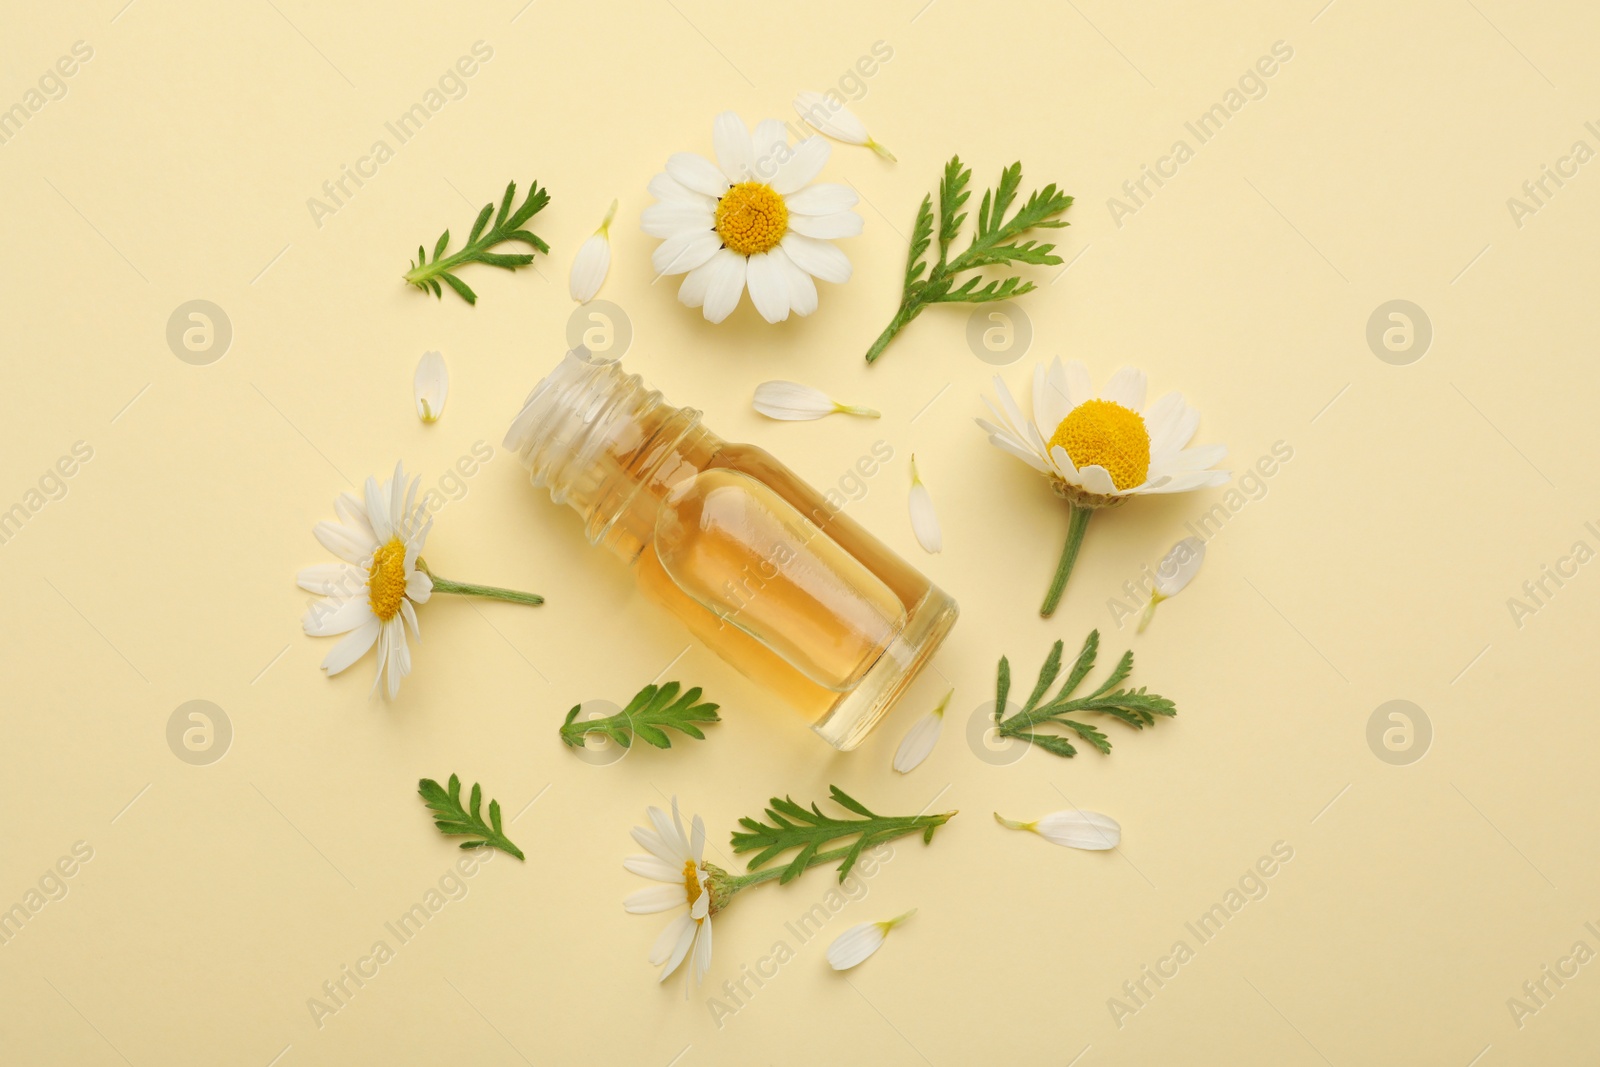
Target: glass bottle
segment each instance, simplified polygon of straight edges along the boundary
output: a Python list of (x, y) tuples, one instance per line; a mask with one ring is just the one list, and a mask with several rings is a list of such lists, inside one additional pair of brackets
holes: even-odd
[(597, 358), (578, 348), (534, 388), (504, 440), (539, 485), (580, 514), (589, 543), (606, 547), (632, 567), (638, 585), (731, 665), (808, 716), (816, 733), (841, 750), (854, 749), (883, 716), (947, 635), (959, 612), (953, 600), (787, 468), (757, 447), (725, 441), (701, 425), (698, 409), (671, 406), (613, 360)]

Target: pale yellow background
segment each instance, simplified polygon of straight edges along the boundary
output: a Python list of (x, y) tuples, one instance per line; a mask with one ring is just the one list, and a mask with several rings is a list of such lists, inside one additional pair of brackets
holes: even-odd
[[(323, 5), (296, 0), (6, 5), (0, 39), (0, 105), (10, 106), (78, 39), (95, 55), (0, 153), (5, 341), (0, 508), (17, 503), (77, 440), (94, 456), (0, 551), (7, 809), (0, 906), (17, 902), (77, 840), (95, 855), (0, 953), (0, 1061), (21, 1064), (1082, 1064), (1572, 1064), (1595, 1050), (1600, 968), (1590, 963), (1519, 1029), (1506, 1002), (1600, 923), (1593, 682), (1600, 565), (1589, 564), (1519, 629), (1505, 603), (1600, 520), (1593, 438), (1600, 175), (1590, 163), (1519, 229), (1505, 203), (1600, 119), (1591, 6), (1477, 0), (1206, 5), (670, 2)], [(606, 298), (627, 309), (636, 335), (625, 362), (726, 436), (761, 444), (826, 489), (880, 438), (895, 454), (849, 511), (960, 599), (962, 622), (899, 709), (858, 752), (842, 757), (637, 595), (620, 565), (582, 542), (574, 516), (533, 490), (499, 441), (522, 396), (564, 349), (569, 258), (615, 196), (622, 201)], [(972, 421), (992, 371), (967, 349), (964, 308), (929, 311), (870, 369), (859, 357), (893, 310), (913, 210), (956, 150), (984, 184), (1020, 157), (1027, 189), (1055, 180), (1078, 197), (1060, 246), (1071, 267), (1038, 270), (1028, 357), (1000, 372), (1022, 390), (1035, 358), (1083, 358), (1100, 381), (1126, 361), (1148, 370), (1153, 395), (1181, 388), (1240, 470), (1283, 440), (1294, 455), (1213, 540), (1202, 577), (1137, 640), (1105, 605), (1223, 492), (1141, 502), (1093, 524), (1064, 608), (1048, 623), (1035, 614), (1067, 520), (1041, 479), (986, 444)], [(894, 50), (854, 106), (900, 163), (838, 145), (823, 177), (859, 188), (866, 233), (843, 242), (857, 273), (809, 318), (770, 328), (747, 305), (715, 328), (650, 279), (645, 183), (673, 150), (709, 151), (714, 114), (788, 118), (795, 90), (833, 86), (879, 40)], [(929, 847), (913, 840), (807, 945), (784, 928), (827, 894), (829, 873), (750, 893), (719, 921), (707, 988), (659, 987), (645, 957), (661, 920), (623, 914), (630, 826), (671, 793), (706, 818), (720, 863), (734, 822), (778, 791), (818, 799), (834, 781), (885, 812), (961, 809)], [(414, 674), (393, 706), (368, 698), (371, 658), (332, 682), (316, 669), (330, 643), (302, 636), (296, 569), (327, 558), (310, 534), (339, 491), (404, 459), (431, 488), (481, 439), (495, 454), (438, 515), (426, 555), (441, 573), (543, 591), (542, 609), (438, 600), (424, 608)], [(1181, 715), (1141, 735), (1110, 725), (1115, 753), (991, 765), (964, 738), (1004, 652), (1026, 687), (1050, 643), (1099, 626), (1111, 658), (1136, 647), (1135, 681), (1175, 698)], [(502, 801), (528, 863), (497, 857), (337, 1014), (316, 1025), (306, 1001), (368, 950), (460, 854), (428, 824), (414, 784), (457, 771)], [(480, 305), (424, 297), (397, 279), (417, 245), (469, 221), (511, 179), (547, 183), (554, 202), (534, 223), (555, 249), (534, 271), (467, 270)], [(623, 699), (666, 670), (724, 706), (710, 739), (591, 767), (558, 745), (555, 726), (574, 702)], [(480, 39), (494, 57), (346, 206), (316, 227), (307, 202)], [(1280, 40), (1294, 57), (1146, 206), (1117, 226), (1106, 204)], [(766, 423), (750, 411), (751, 389), (766, 378), (795, 378), (884, 411), (881, 422)], [(1111, 813), (1124, 828), (1118, 853), (1075, 853), (997, 828), (989, 812), (1029, 817), (1071, 805)], [(1419, 363), (1388, 366), (1365, 343), (1368, 315), (1397, 297), (1424, 307), (1436, 337)], [(220, 763), (191, 767), (167, 748), (167, 718), (191, 698), (225, 708), (236, 735)], [(225, 308), (235, 338), (212, 366), (181, 363), (164, 340), (169, 314), (196, 297)], [(1391, 698), (1419, 704), (1435, 731), (1425, 759), (1392, 767), (1367, 747), (1368, 716)], [(1295, 855), (1209, 945), (1185, 930), (1279, 840)], [(857, 972), (829, 972), (823, 946), (847, 925), (915, 908), (920, 914)], [(949, 686), (956, 690), (941, 746), (908, 778), (888, 769), (898, 738)], [(424, 349), (444, 350), (454, 377), (445, 419), (422, 427), (410, 410), (411, 369)], [(1119, 1028), (1106, 1002), (1182, 938), (1196, 957)], [(796, 957), (719, 1028), (706, 1001), (782, 939)], [(905, 513), (913, 451), (945, 523), (942, 556), (918, 550)]]

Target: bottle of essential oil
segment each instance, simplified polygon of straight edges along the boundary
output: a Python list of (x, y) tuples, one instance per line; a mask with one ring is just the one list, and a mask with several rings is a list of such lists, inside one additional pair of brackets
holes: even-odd
[(950, 630), (959, 612), (955, 601), (759, 447), (725, 441), (701, 425), (696, 409), (671, 406), (613, 360), (596, 358), (581, 349), (573, 351), (532, 392), (504, 441), (556, 503), (567, 503), (582, 517), (589, 543), (605, 546), (632, 567), (638, 584), (730, 664), (812, 718), (814, 731), (839, 749), (853, 749), (884, 715)]

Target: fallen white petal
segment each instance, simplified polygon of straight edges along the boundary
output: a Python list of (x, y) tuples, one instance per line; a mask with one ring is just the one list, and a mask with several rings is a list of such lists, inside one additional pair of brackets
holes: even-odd
[(449, 375), (442, 353), (428, 350), (420, 359), (414, 375), (414, 396), (418, 417), (425, 423), (434, 423), (441, 415), (448, 395)]
[(903, 774), (908, 773), (922, 763), (932, 751), (941, 735), (944, 713), (954, 691), (950, 689), (935, 709), (917, 721), (906, 734), (897, 751), (892, 764), (894, 770)]
[(1107, 850), (1116, 847), (1120, 840), (1120, 826), (1115, 820), (1102, 814), (1075, 810), (1052, 812), (1036, 821), (1027, 822), (1007, 819), (995, 813), (995, 820), (1009, 829), (1030, 831), (1055, 844), (1085, 850)]
[(820, 390), (794, 382), (784, 381), (769, 381), (758, 385), (755, 391), (753, 405), (758, 412), (770, 418), (789, 421), (800, 421), (818, 419), (837, 412), (874, 417), (880, 417), (876, 410), (839, 404)]
[(912, 485), (909, 496), (909, 511), (913, 530), (921, 547), (929, 553), (939, 553), (942, 549), (942, 533), (930, 494), (918, 475), (913, 455), (912, 460)]
[(914, 915), (916, 908), (890, 920), (858, 924), (846, 930), (830, 944), (826, 956), (833, 969), (842, 971), (855, 967), (872, 955), (881, 947), (890, 931)]
[(618, 206), (618, 200), (613, 200), (602, 224), (583, 244), (574, 258), (569, 279), (569, 290), (572, 298), (580, 303), (586, 303), (597, 294), (608, 274), (611, 258), (608, 230)]
[(1166, 555), (1158, 566), (1155, 581), (1156, 591), (1164, 598), (1170, 598), (1186, 587), (1195, 576), (1203, 563), (1206, 549), (1205, 543), (1198, 538), (1191, 536), (1178, 541)]
[(864, 123), (839, 100), (831, 100), (823, 94), (812, 91), (801, 91), (795, 96), (794, 105), (796, 111), (805, 122), (826, 135), (842, 142), (870, 147), (882, 157), (892, 162), (896, 159), (887, 149), (870, 137)]

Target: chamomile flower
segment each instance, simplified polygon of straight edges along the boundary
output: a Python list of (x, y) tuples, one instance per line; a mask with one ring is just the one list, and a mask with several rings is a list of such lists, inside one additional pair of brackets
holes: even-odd
[(814, 278), (841, 284), (851, 276), (850, 260), (829, 241), (861, 233), (862, 218), (852, 210), (859, 198), (847, 184), (810, 184), (830, 157), (830, 146), (822, 137), (810, 137), (791, 147), (784, 123), (765, 119), (751, 132), (731, 110), (716, 117), (713, 130), (716, 164), (695, 153), (674, 153), (648, 187), (658, 202), (645, 209), (640, 223), (647, 234), (663, 239), (651, 258), (657, 274), (687, 274), (677, 294), (684, 305), (701, 308), (706, 320), (719, 324), (735, 309), (747, 287), (754, 307), (769, 322), (784, 321), (790, 314), (809, 315), (819, 304)]
[(409, 625), (414, 637), (419, 635), (414, 605), (427, 602), (434, 586), (428, 574), (418, 569), (418, 559), (432, 522), (416, 500), (420, 478), (407, 483), (402, 463), (397, 463), (393, 477), (381, 485), (370, 476), (365, 483), (364, 501), (344, 492), (334, 502), (340, 522), (318, 522), (313, 531), (318, 541), (343, 562), (316, 565), (302, 570), (296, 579), (301, 588), (326, 597), (310, 607), (302, 622), (306, 634), (319, 637), (345, 635), (320, 664), (330, 676), (340, 673), (378, 645), (374, 691), (384, 681), (387, 698), (397, 697), (401, 680), (410, 673), (411, 661), (404, 628)]
[(1071, 509), (1069, 534), (1040, 614), (1047, 617), (1055, 610), (1077, 555), (1090, 516), (1099, 508), (1120, 506), (1133, 496), (1181, 492), (1225, 483), (1231, 474), (1211, 468), (1227, 455), (1222, 445), (1187, 447), (1198, 426), (1200, 414), (1175, 391), (1146, 406), (1146, 375), (1132, 368), (1120, 369), (1097, 395), (1085, 366), (1076, 360), (1064, 365), (1058, 359), (1034, 369), (1031, 411), (1025, 415), (1000, 377), (995, 377), (999, 406), (984, 398), (994, 421), (976, 420), (993, 444), (1046, 476)]
[(417, 499), (420, 477), (407, 482), (402, 463), (397, 463), (393, 477), (380, 485), (374, 477), (366, 480), (363, 500), (344, 492), (334, 501), (339, 522), (320, 521), (313, 529), (317, 540), (342, 561), (305, 567), (296, 577), (300, 588), (324, 596), (309, 608), (302, 622), (306, 634), (317, 637), (344, 635), (320, 664), (330, 677), (340, 673), (377, 645), (377, 669), (373, 691), (383, 682), (385, 695), (393, 700), (412, 666), (405, 628), (420, 637), (415, 606), (426, 603), (434, 592), (460, 593), (529, 604), (542, 603), (542, 597), (516, 591), (457, 582), (431, 574), (420, 554), (433, 522)]
[(665, 884), (636, 891), (624, 900), (624, 907), (629, 913), (644, 914), (686, 908), (667, 925), (654, 944), (649, 957), (651, 964), (663, 966), (659, 980), (664, 981), (692, 954), (691, 971), (696, 986), (702, 981), (710, 965), (712, 946), (712, 916), (725, 902), (713, 901), (712, 868), (704, 860), (705, 826), (699, 815), (694, 816), (686, 835), (676, 796), (671, 801), (671, 818), (661, 808), (648, 807), (651, 828), (634, 827), (632, 837), (651, 854), (628, 857), (623, 866), (633, 873)]

